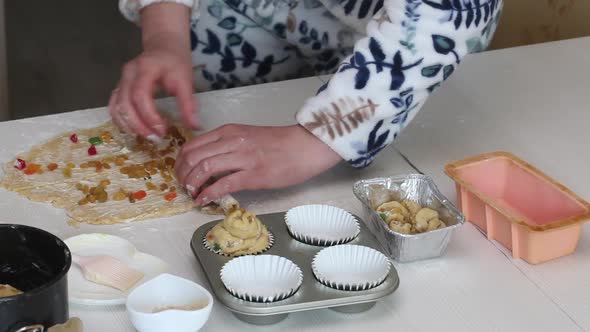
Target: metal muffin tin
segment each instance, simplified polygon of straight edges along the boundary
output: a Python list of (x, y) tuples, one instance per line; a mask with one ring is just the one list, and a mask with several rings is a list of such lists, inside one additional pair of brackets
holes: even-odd
[[(201, 265), (218, 300), (230, 310), (241, 320), (252, 324), (263, 325), (276, 323), (286, 318), (289, 313), (310, 310), (328, 308), (345, 313), (356, 313), (365, 311), (371, 308), (377, 300), (394, 292), (399, 287), (399, 278), (396, 270), (392, 265), (388, 276), (382, 284), (374, 288), (363, 291), (342, 291), (331, 288), (320, 283), (315, 277), (312, 270), (312, 260), (317, 253), (326, 247), (315, 246), (302, 243), (292, 237), (289, 233), (284, 220), (285, 213), (271, 213), (257, 216), (274, 236), (274, 244), (270, 249), (263, 253), (282, 256), (292, 261), (299, 266), (303, 273), (303, 283), (298, 291), (292, 296), (284, 300), (271, 303), (260, 303), (245, 301), (233, 296), (226, 290), (220, 278), (220, 272), (223, 265), (232, 259), (215, 253), (204, 247), (203, 239), (208, 231), (221, 220), (210, 222), (198, 228), (193, 235), (191, 242), (191, 248)], [(347, 243), (370, 247), (387, 255), (369, 230), (359, 218), (355, 216), (359, 222), (360, 234), (353, 240)]]
[[(465, 218), (458, 210), (438, 189), (433, 180), (429, 176), (418, 174), (409, 174), (397, 176), (369, 179), (356, 182), (353, 187), (354, 194), (364, 205), (366, 217), (363, 221), (385, 249), (389, 257), (399, 262), (409, 262), (435, 258), (443, 255), (455, 230), (464, 224)], [(419, 234), (403, 234), (392, 231), (382, 219), (376, 209), (380, 204), (393, 200), (400, 201), (404, 199), (408, 199), (417, 202), (423, 207), (428, 207), (438, 211), (442, 220), (446, 223), (447, 227)]]

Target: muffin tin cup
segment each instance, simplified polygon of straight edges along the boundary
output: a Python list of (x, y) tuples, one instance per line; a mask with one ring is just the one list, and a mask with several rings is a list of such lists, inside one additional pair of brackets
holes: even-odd
[[(328, 308), (344, 313), (358, 313), (368, 310), (380, 299), (393, 293), (399, 287), (399, 279), (395, 267), (391, 267), (385, 280), (379, 286), (363, 291), (343, 291), (331, 288), (319, 282), (315, 277), (312, 270), (312, 261), (315, 256), (322, 248), (302, 243), (290, 235), (285, 224), (285, 212), (260, 215), (258, 217), (274, 236), (274, 245), (263, 255), (273, 255), (285, 257), (301, 268), (303, 275), (302, 284), (294, 294), (282, 300), (269, 303), (262, 303), (242, 300), (233, 295), (227, 290), (220, 277), (220, 270), (233, 258), (215, 254), (205, 247), (202, 240), (211, 227), (220, 221), (215, 221), (203, 225), (196, 230), (191, 241), (191, 247), (205, 274), (217, 299), (239, 319), (250, 324), (261, 325), (274, 324), (286, 318), (289, 313), (303, 311)], [(371, 248), (381, 252), (385, 252), (363, 222), (359, 222), (360, 234), (349, 243)]]
[(355, 239), (358, 235), (360, 231), (360, 227), (355, 217), (343, 209), (327, 205), (303, 205), (290, 209), (285, 215), (285, 222), (290, 234), (299, 241), (308, 244), (318, 246), (332, 246), (347, 243)]
[(344, 291), (361, 291), (370, 289), (379, 286), (388, 276), (391, 266), (387, 257), (379, 251), (368, 247), (356, 245), (340, 245), (321, 250), (314, 258), (312, 264), (312, 269), (314, 274), (318, 281), (327, 286), (336, 289)]
[(214, 250), (209, 244), (206, 237), (207, 233), (203, 236), (202, 241), (204, 247), (210, 251), (221, 256), (228, 257), (238, 257), (250, 255), (258, 255), (263, 253), (267, 251), (273, 246), (274, 242), (274, 238), (273, 234), (269, 231), (268, 232), (269, 239), (268, 244), (268, 246), (264, 249), (258, 252), (246, 254), (238, 255), (226, 254), (219, 250)]
[(295, 294), (302, 284), (303, 274), (300, 268), (291, 261), (281, 256), (269, 255), (260, 255), (258, 256), (245, 256), (234, 258), (223, 266), (220, 273), (220, 277), (225, 287), (232, 295), (243, 300), (252, 302), (269, 303), (283, 300)]

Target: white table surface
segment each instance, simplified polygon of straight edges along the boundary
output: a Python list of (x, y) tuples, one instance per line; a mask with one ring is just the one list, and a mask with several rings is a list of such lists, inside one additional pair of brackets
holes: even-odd
[[(444, 193), (455, 200), (454, 183), (444, 174), (443, 167), (445, 163), (475, 154), (504, 150), (514, 153), (573, 190), (587, 200), (590, 200), (590, 152), (590, 132), (588, 126), (590, 122), (590, 37), (490, 52), (467, 58), (458, 72), (428, 102), (396, 142), (396, 148), (421, 171), (432, 176)], [(549, 319), (566, 316), (574, 329), (590, 331), (590, 228), (586, 225), (577, 250), (573, 255), (534, 267), (521, 260), (513, 260), (508, 252), (495, 242), (488, 243), (499, 248), (498, 255), (528, 280), (557, 311)], [(478, 242), (487, 242), (486, 237), (480, 234)], [(502, 258), (500, 251), (509, 255)], [(510, 299), (520, 295), (516, 292)]]
[[(447, 161), (494, 149), (509, 149), (538, 166), (588, 199), (590, 188), (583, 188), (590, 178), (583, 170), (589, 155), (583, 155), (584, 137), (584, 122), (588, 123), (588, 116), (582, 111), (588, 102), (586, 78), (590, 38), (571, 41), (481, 54), (468, 59), (452, 79), (436, 93), (398, 141), (397, 148), (425, 173), (432, 175), (445, 193), (454, 198), (450, 182), (440, 171)], [(381, 300), (368, 312), (352, 315), (323, 310), (292, 314), (279, 324), (263, 327), (249, 325), (240, 321), (218, 302), (204, 331), (269, 331), (284, 330), (307, 331), (345, 331), (378, 330), (391, 331), (590, 331), (590, 303), (589, 234), (587, 228), (576, 254), (537, 267), (513, 260), (499, 245), (488, 241), (473, 225), (467, 224), (456, 232), (444, 257), (434, 260), (395, 265), (401, 280), (400, 288), (393, 294)], [(178, 216), (123, 225), (69, 227), (64, 212), (46, 204), (32, 203), (14, 193), (1, 190), (0, 195), (3, 222), (21, 223), (43, 228), (63, 238), (86, 232), (100, 232), (118, 235), (130, 240), (141, 250), (158, 256), (171, 263), (174, 273), (209, 286), (189, 247), (190, 236), (197, 227), (216, 218), (193, 212)], [(199, 98), (206, 128), (213, 128), (226, 121), (265, 125), (285, 125), (294, 123), (293, 114), (305, 99), (322, 84), (316, 77), (301, 80), (201, 94)], [(360, 214), (360, 206), (352, 194), (351, 185), (356, 179), (413, 172), (412, 168), (392, 148), (382, 152), (373, 166), (362, 171), (339, 167), (303, 185), (284, 190), (240, 194), (237, 199), (259, 214), (286, 210), (295, 205), (314, 202), (332, 204)], [(103, 108), (0, 123), (0, 134), (5, 142), (0, 149), (0, 161), (9, 160), (17, 153), (44, 139), (66, 130), (96, 125), (109, 117)], [(71, 306), (70, 315), (81, 317), (88, 331), (134, 331), (123, 307), (95, 308)], [(162, 108), (172, 109), (175, 104), (163, 100)], [(485, 132), (489, 127), (499, 132), (495, 135)], [(563, 114), (566, 119), (559, 119), (556, 114)]]

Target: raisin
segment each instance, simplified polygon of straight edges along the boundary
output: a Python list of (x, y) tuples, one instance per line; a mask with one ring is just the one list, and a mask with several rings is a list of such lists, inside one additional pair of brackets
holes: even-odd
[(72, 174), (72, 169), (68, 167), (69, 168), (65, 168), (62, 170), (64, 177), (69, 178), (71, 178)]
[(127, 196), (125, 192), (121, 191), (120, 191), (116, 193), (113, 198), (114, 200), (119, 201), (124, 200)]

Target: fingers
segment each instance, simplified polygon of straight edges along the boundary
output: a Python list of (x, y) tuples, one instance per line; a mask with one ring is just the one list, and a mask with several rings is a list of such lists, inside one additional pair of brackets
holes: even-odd
[(121, 131), (126, 132), (131, 132), (125, 121), (122, 119), (120, 111), (118, 108), (119, 89), (118, 87), (114, 90), (113, 90), (109, 99), (108, 108), (110, 114), (115, 124)]
[(132, 105), (136, 111), (137, 115), (146, 126), (151, 129), (151, 133), (163, 138), (166, 133), (166, 123), (159, 114), (153, 99), (153, 95), (161, 72), (157, 67), (148, 67), (146, 66), (140, 70), (135, 77), (131, 89)]
[(177, 71), (174, 71), (164, 77), (163, 82), (164, 89), (171, 95), (176, 97), (177, 106), (185, 123), (188, 123), (192, 129), (199, 129), (198, 113), (195, 102), (193, 98), (192, 80), (190, 76), (185, 73), (181, 73)]
[(198, 189), (202, 187), (208, 179), (221, 174), (225, 174), (229, 172), (239, 171), (250, 168), (251, 164), (250, 159), (246, 157), (243, 153), (229, 153), (227, 154), (217, 155), (203, 160), (203, 161), (193, 168), (186, 177), (185, 186), (192, 196), (197, 193)]
[(154, 133), (143, 121), (131, 101), (131, 91), (133, 83), (137, 73), (136, 65), (132, 63), (124, 66), (123, 73), (119, 86), (118, 98), (116, 102), (115, 109), (119, 114), (123, 122), (127, 125), (127, 133), (137, 134), (146, 137)]
[(235, 151), (239, 145), (239, 138), (230, 138), (228, 139), (220, 140), (206, 145), (199, 149), (195, 149), (185, 152), (185, 149), (177, 160), (175, 167), (177, 178), (181, 183), (185, 183), (188, 174), (203, 161), (214, 156), (226, 154)]
[(261, 189), (257, 182), (258, 175), (253, 171), (244, 170), (246, 171), (239, 171), (228, 175), (221, 178), (211, 185), (206, 188), (195, 198), (195, 202), (199, 205), (203, 205), (207, 204), (228, 194), (244, 190)]
[(192, 152), (199, 148), (220, 140), (222, 136), (218, 128), (214, 130), (210, 131), (203, 134), (195, 137), (190, 140), (183, 145), (179, 154), (176, 162), (175, 169), (177, 176), (180, 172), (180, 166), (184, 164), (184, 159)]

